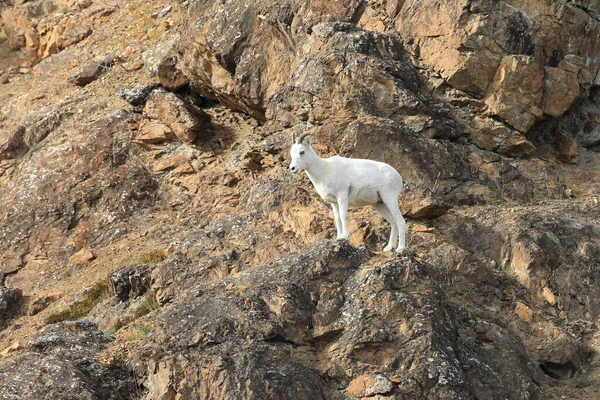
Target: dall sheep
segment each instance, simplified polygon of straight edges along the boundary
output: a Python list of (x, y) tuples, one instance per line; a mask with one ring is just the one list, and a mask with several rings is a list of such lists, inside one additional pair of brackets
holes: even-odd
[(290, 171), (295, 174), (304, 170), (318, 193), (323, 199), (332, 205), (337, 233), (337, 239), (347, 239), (349, 235), (347, 224), (347, 215), (348, 207), (359, 207), (369, 205), (373, 206), (391, 225), (391, 235), (383, 251), (392, 251), (395, 246), (397, 254), (402, 254), (405, 249), (405, 222), (398, 205), (398, 198), (403, 186), (403, 181), (399, 173), (391, 166), (385, 163), (364, 159), (353, 159), (336, 156), (328, 158), (320, 158), (312, 148), (309, 133), (304, 133), (298, 137), (293, 134), (293, 144), (290, 151), (291, 158)]

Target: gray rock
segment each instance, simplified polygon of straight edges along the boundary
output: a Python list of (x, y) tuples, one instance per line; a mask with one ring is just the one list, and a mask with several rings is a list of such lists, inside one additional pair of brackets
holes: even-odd
[(135, 106), (143, 105), (152, 91), (157, 88), (157, 85), (151, 84), (145, 84), (145, 85), (134, 87), (120, 87), (116, 89), (116, 94), (123, 99), (131, 104)]
[(13, 315), (20, 303), (21, 297), (21, 293), (17, 290), (10, 288), (0, 286), (0, 327), (3, 327), (8, 318), (9, 318)]
[(99, 353), (113, 338), (97, 329), (94, 323), (83, 321), (65, 322), (47, 326), (42, 333), (30, 340), (25, 353), (20, 354), (14, 359), (0, 362), (0, 379), (3, 383), (0, 387), (0, 398), (29, 400), (42, 399), (67, 400), (96, 400), (100, 399), (113, 400), (123, 400), (131, 398), (136, 392), (135, 380), (132, 374), (120, 366), (106, 367), (97, 360)]
[(140, 266), (128, 267), (122, 268), (110, 274), (109, 279), (109, 283), (111, 290), (116, 297), (125, 302), (138, 297), (144, 295), (150, 286), (150, 277), (153, 267), (148, 265), (142, 265)]

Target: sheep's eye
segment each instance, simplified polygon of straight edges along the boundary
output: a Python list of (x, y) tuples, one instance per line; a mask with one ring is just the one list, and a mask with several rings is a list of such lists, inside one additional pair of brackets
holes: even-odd
[(304, 151), (300, 151), (300, 153), (298, 154), (302, 155), (306, 152)]

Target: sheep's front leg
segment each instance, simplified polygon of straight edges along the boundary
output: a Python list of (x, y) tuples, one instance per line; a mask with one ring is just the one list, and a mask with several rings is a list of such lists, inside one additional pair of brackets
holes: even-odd
[(337, 232), (337, 239), (342, 239), (342, 226), (340, 221), (340, 217), (339, 213), (338, 204), (334, 203), (332, 203), (332, 208), (334, 216), (336, 230)]
[(347, 224), (348, 200), (347, 196), (338, 196), (338, 202), (337, 207), (338, 205), (339, 219), (340, 221), (341, 237), (338, 233), (338, 239), (348, 239), (349, 235)]

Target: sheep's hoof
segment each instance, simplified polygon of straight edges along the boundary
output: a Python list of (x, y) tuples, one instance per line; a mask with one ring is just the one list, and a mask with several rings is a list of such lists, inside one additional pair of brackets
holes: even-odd
[(384, 247), (383, 251), (385, 252), (389, 252), (393, 250), (393, 246), (389, 245), (385, 247)]
[(397, 249), (396, 249), (395, 253), (400, 256), (404, 254), (405, 252), (405, 248), (399, 248)]

